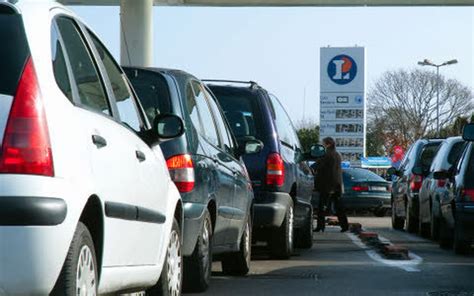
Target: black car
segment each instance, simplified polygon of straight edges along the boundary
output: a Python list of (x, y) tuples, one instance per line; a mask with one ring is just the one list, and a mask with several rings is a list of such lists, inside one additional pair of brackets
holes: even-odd
[(372, 211), (377, 217), (383, 217), (390, 208), (391, 184), (376, 174), (367, 169), (357, 168), (349, 168), (347, 169), (343, 169), (343, 174), (344, 192), (342, 196), (342, 202), (346, 210), (367, 210)]
[(459, 254), (464, 254), (470, 251), (471, 244), (474, 239), (474, 146), (472, 141), (474, 141), (474, 124), (469, 124), (464, 127), (463, 139), (469, 142), (463, 152), (452, 173), (446, 171), (434, 173), (434, 178), (438, 180), (448, 180), (448, 192), (440, 198), (441, 215), (440, 224), (439, 242), (441, 247), (450, 247), (453, 243), (455, 252)]
[(421, 139), (411, 145), (408, 151), (402, 161), (398, 169), (393, 168), (389, 169), (389, 175), (395, 176), (392, 185), (391, 204), (392, 202), (392, 227), (395, 229), (403, 229), (405, 225), (408, 232), (416, 232), (418, 228), (419, 206), (419, 193), (423, 180), (428, 173), (433, 159), (442, 141), (438, 139), (433, 140)]
[(290, 118), (281, 104), (276, 97), (270, 94), (263, 88), (254, 82), (245, 82), (207, 81), (209, 87), (217, 97), (240, 145), (249, 140), (258, 140), (264, 143), (263, 150), (255, 154), (242, 156), (250, 176), (255, 194), (254, 237), (255, 241), (267, 241), (273, 256), (279, 258), (289, 258), (294, 245), (303, 248), (310, 248), (312, 244), (312, 232), (313, 224), (311, 200), (312, 191), (314, 182), (312, 172), (306, 161), (294, 127)]
[(444, 140), (440, 146), (438, 152), (433, 160), (432, 164), (429, 171), (422, 184), (419, 195), (419, 233), (424, 237), (430, 237), (434, 239), (438, 239), (439, 230), (440, 208), (440, 197), (445, 195), (448, 190), (448, 179), (435, 179), (434, 174), (438, 172), (452, 172), (467, 143), (460, 137), (451, 137)]
[[(207, 288), (211, 273), (212, 255), (221, 255), (223, 271), (228, 274), (244, 275), (248, 272), (250, 261), (253, 192), (247, 171), (241, 157), (245, 152), (237, 146), (221, 110), (212, 93), (197, 79), (188, 73), (177, 70), (126, 67), (124, 69), (138, 95), (147, 115), (152, 123), (156, 116), (172, 113), (184, 119), (186, 131), (184, 135), (160, 145), (166, 159), (170, 174), (182, 196), (184, 216), (183, 245), (184, 267), (184, 290), (189, 291), (202, 291)], [(252, 148), (257, 153), (262, 146), (258, 141), (248, 141), (247, 148)]]

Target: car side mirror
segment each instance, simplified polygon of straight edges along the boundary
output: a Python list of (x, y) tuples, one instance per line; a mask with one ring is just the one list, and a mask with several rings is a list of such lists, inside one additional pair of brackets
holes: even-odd
[(474, 123), (469, 123), (464, 126), (462, 136), (463, 140), (468, 141), (474, 141)]
[(163, 142), (183, 135), (185, 130), (183, 120), (179, 116), (172, 114), (162, 114), (154, 118), (153, 129), (160, 142)]
[(259, 140), (250, 140), (245, 142), (244, 151), (245, 154), (255, 154), (261, 152), (264, 146), (263, 142), (262, 142)]
[(450, 179), (452, 174), (448, 171), (437, 171), (433, 173), (433, 178), (436, 180), (446, 179)]
[(319, 144), (318, 144), (311, 146), (311, 147), (309, 155), (309, 160), (313, 159), (317, 159), (322, 157), (325, 156), (326, 152), (326, 150), (324, 146)]
[(415, 167), (412, 169), (412, 173), (416, 175), (424, 175), (425, 172), (424, 171), (422, 167)]

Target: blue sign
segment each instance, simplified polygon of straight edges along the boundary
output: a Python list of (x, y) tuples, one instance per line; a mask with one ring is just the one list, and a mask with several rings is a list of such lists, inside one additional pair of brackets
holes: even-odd
[(330, 79), (335, 83), (340, 85), (344, 85), (350, 83), (354, 79), (357, 74), (357, 65), (352, 57), (342, 54), (343, 55), (338, 55), (331, 59), (328, 65), (327, 72)]
[(387, 157), (368, 157), (366, 158), (361, 158), (361, 166), (364, 168), (388, 168), (392, 166), (391, 158)]

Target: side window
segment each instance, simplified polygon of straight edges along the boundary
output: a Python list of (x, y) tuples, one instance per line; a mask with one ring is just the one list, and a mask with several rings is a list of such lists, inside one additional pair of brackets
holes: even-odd
[(292, 146), (295, 146), (295, 138), (293, 129), (291, 121), (288, 116), (286, 112), (274, 95), (270, 95), (271, 100), (275, 113), (275, 120), (280, 140)]
[(65, 17), (58, 17), (56, 22), (64, 43), (64, 48), (67, 54), (75, 82), (77, 86), (80, 104), (95, 111), (101, 112), (106, 114), (111, 115), (110, 107), (97, 71), (93, 62), (91, 56), (79, 31), (77, 26), (73, 20)]
[(208, 105), (207, 100), (202, 87), (197, 81), (192, 81), (192, 87), (194, 91), (197, 108), (200, 115), (202, 126), (203, 127), (202, 134), (210, 143), (216, 146), (219, 146), (219, 141), (214, 120)]
[(186, 83), (185, 91), (186, 101), (187, 112), (189, 115), (194, 127), (199, 134), (203, 135), (203, 127), (201, 117), (198, 110), (196, 101), (192, 87), (191, 83), (187, 82), (189, 83)]
[(232, 154), (233, 152), (233, 148), (232, 141), (230, 137), (228, 132), (227, 127), (223, 118), (223, 115), (214, 98), (205, 88), (204, 91), (208, 99), (209, 104), (213, 113), (214, 113), (214, 117), (218, 128), (220, 132), (222, 140), (222, 148), (228, 153)]
[(141, 123), (134, 98), (126, 80), (125, 75), (117, 65), (113, 58), (108, 51), (97, 38), (89, 30), (89, 34), (96, 48), (100, 58), (101, 59), (110, 82), (115, 98), (117, 105), (117, 107), (121, 121), (137, 132), (141, 130)]
[(52, 62), (53, 70), (56, 82), (58, 86), (67, 98), (72, 102), (73, 100), (70, 79), (67, 68), (65, 60), (63, 48), (60, 41), (59, 34), (57, 30), (55, 25), (53, 23), (51, 30), (51, 46)]

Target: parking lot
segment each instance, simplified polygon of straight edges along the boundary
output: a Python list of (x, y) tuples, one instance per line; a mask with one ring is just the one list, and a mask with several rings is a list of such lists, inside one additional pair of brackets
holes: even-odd
[(474, 269), (474, 255), (464, 256), (455, 255), (452, 250), (442, 250), (436, 243), (402, 231), (391, 230), (390, 217), (379, 218), (371, 217), (349, 217), (350, 222), (360, 222), (366, 230), (374, 231), (394, 244), (400, 244), (409, 248), (411, 257), (416, 258), (407, 266), (405, 261), (382, 262), (375, 259), (369, 250), (365, 250), (355, 243), (353, 234), (339, 232), (339, 226), (327, 227), (325, 233), (314, 233), (313, 238), (315, 243), (311, 250), (299, 251), (290, 260), (282, 261), (268, 259), (265, 255), (259, 255), (258, 247), (254, 252), (251, 270), (248, 276), (239, 278), (222, 276), (220, 272), (220, 263), (214, 263), (212, 283), (208, 291), (202, 295), (369, 295), (474, 295), (474, 283), (472, 276)]

